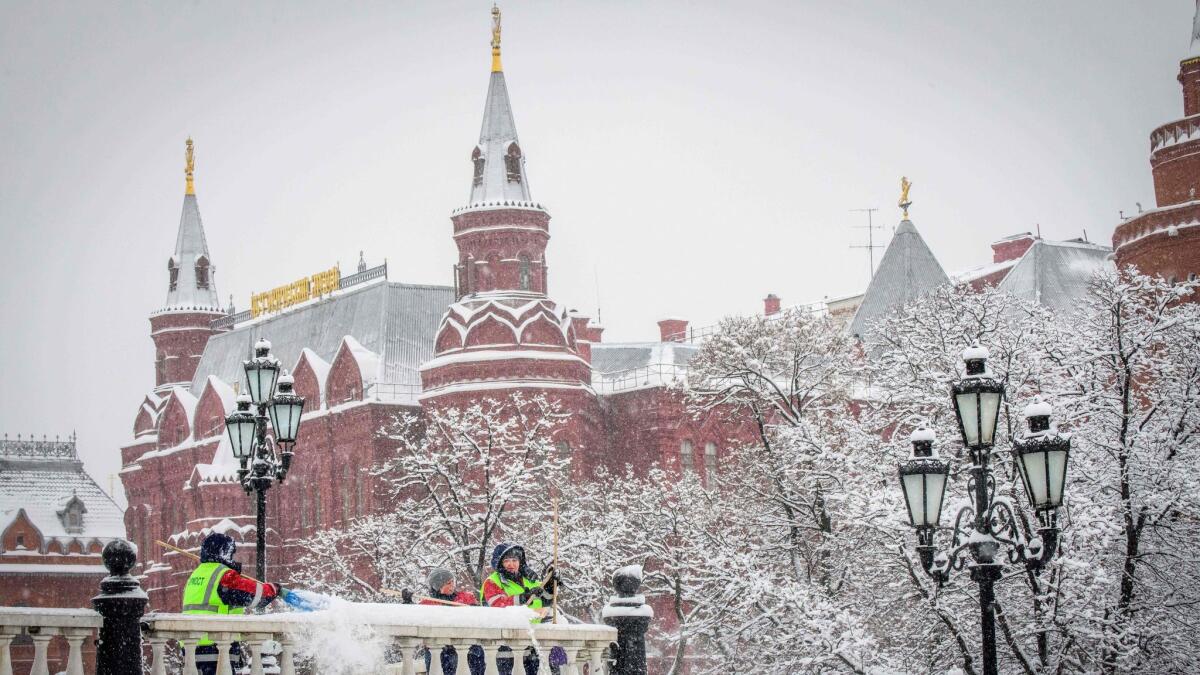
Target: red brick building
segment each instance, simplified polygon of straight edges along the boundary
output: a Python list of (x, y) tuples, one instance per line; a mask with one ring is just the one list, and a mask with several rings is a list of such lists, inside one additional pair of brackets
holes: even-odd
[(1155, 189), (1156, 208), (1142, 211), (1118, 225), (1113, 234), (1116, 261), (1119, 266), (1134, 265), (1144, 272), (1159, 275), (1170, 280), (1194, 279), (1200, 272), (1200, 146), (1200, 3), (1198, 3), (1189, 53), (1181, 62), (1177, 80), (1182, 86), (1184, 117), (1159, 126), (1150, 133), (1150, 161)]
[[(108, 575), (99, 556), (105, 544), (126, 534), (121, 508), (87, 475), (78, 457), (75, 437), (65, 440), (5, 439), (0, 440), (0, 596), (6, 606), (89, 608), (102, 578)], [(59, 637), (49, 644), (49, 663), (52, 673), (66, 668), (68, 644)], [(33, 648), (29, 636), (17, 636), (14, 663), (20, 673), (23, 666), (33, 663)], [(88, 639), (82, 643), (87, 669), (91, 669), (95, 648)]]
[(192, 563), (155, 545), (156, 538), (195, 551), (205, 535), (216, 530), (232, 535), (252, 558), (255, 533), (253, 501), (242, 492), (223, 423), (242, 381), (242, 363), (259, 337), (266, 337), (307, 402), (294, 465), (286, 483), (268, 492), (268, 563), (276, 571), (296, 559), (293, 541), (385, 508), (365, 470), (387, 457), (395, 444), (380, 432), (399, 413), (433, 405), (455, 405), (515, 391), (557, 398), (572, 416), (555, 445), (570, 456), (574, 474), (585, 481), (592, 467), (647, 466), (654, 461), (706, 475), (730, 443), (731, 430), (690, 418), (668, 385), (686, 376), (686, 363), (698, 348), (688, 342), (688, 321), (671, 319), (660, 322), (660, 341), (616, 344), (602, 342), (603, 328), (549, 297), (546, 249), (551, 233), (551, 213), (533, 198), (496, 45), (480, 136), (470, 153), (470, 200), (452, 213), (450, 233), (459, 249), (451, 286), (401, 284), (388, 279), (386, 265), (369, 269), (361, 259), (357, 273), (338, 277), (334, 288), (280, 302), (280, 311), (235, 313), (219, 308), (213, 261), (208, 251), (193, 182), (190, 139), (186, 188), (175, 251), (168, 260), (167, 301), (149, 317), (156, 350), (156, 385), (135, 411), (132, 442), (122, 448), (122, 479), (129, 502), (124, 523), (139, 548), (152, 608), (175, 609)]
[[(365, 470), (390, 455), (394, 443), (380, 433), (398, 413), (433, 405), (456, 405), (513, 391), (546, 394), (561, 401), (572, 417), (555, 445), (571, 456), (575, 476), (586, 481), (591, 467), (662, 464), (706, 476), (731, 444), (751, 432), (691, 417), (670, 384), (687, 378), (687, 365), (708, 329), (693, 330), (684, 319), (666, 318), (659, 322), (659, 339), (640, 343), (604, 343), (602, 327), (555, 302), (550, 294), (546, 250), (551, 234), (551, 214), (532, 194), (496, 44), (479, 139), (470, 150), (470, 199), (450, 214), (450, 231), (458, 252), (449, 286), (413, 285), (389, 280), (386, 265), (370, 268), (364, 262), (330, 286), (305, 280), (241, 314), (220, 306), (189, 164), (178, 239), (168, 263), (167, 300), (150, 318), (157, 384), (135, 411), (132, 442), (122, 448), (122, 479), (130, 505), (124, 517), (130, 538), (138, 544), (153, 608), (177, 609), (180, 585), (193, 565), (153, 544), (159, 538), (193, 551), (212, 530), (228, 533), (252, 551), (255, 533), (253, 501), (242, 492), (223, 424), (242, 381), (242, 363), (259, 337), (266, 337), (307, 403), (295, 463), (286, 483), (268, 492), (268, 557), (271, 570), (296, 560), (294, 541), (385, 508)], [(1051, 242), (1025, 232), (992, 244), (992, 263), (960, 275), (947, 275), (910, 220), (902, 220), (866, 293), (818, 306), (859, 333), (882, 314), (948, 280), (980, 287), (992, 284), (1025, 298), (1068, 310), (1083, 292), (1091, 272), (1112, 265), (1112, 249), (1084, 241)], [(1140, 242), (1199, 230), (1159, 228), (1148, 237), (1123, 239), (1139, 219), (1117, 228), (1117, 256), (1151, 271), (1166, 271), (1165, 261), (1199, 260), (1195, 241), (1168, 255), (1138, 257)], [(1164, 175), (1160, 201), (1178, 199), (1198, 172), (1175, 174), (1165, 149), (1155, 161), (1156, 179)], [(1190, 130), (1196, 125), (1200, 54), (1182, 65)], [(1145, 217), (1193, 217), (1198, 203), (1185, 200)], [(1200, 142), (1176, 136), (1169, 145), (1173, 157)], [(766, 316), (780, 312), (781, 299), (771, 294), (763, 301)]]

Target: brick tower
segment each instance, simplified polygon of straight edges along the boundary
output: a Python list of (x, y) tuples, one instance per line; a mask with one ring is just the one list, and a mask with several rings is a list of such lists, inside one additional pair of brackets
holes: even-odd
[(193, 143), (190, 137), (186, 143), (186, 159), (185, 163), (186, 189), (174, 253), (168, 260), (168, 293), (163, 307), (150, 315), (151, 335), (156, 347), (155, 372), (155, 393), (162, 393), (174, 386), (189, 386), (208, 340), (215, 331), (211, 327), (211, 322), (222, 315), (215, 286), (215, 271), (210, 259), (193, 184), (194, 158)]
[(1140, 213), (1117, 226), (1112, 239), (1118, 266), (1134, 265), (1144, 273), (1158, 275), (1170, 280), (1180, 281), (1200, 275), (1200, 0), (1198, 0), (1189, 53), (1181, 62), (1178, 79), (1182, 86), (1185, 117), (1160, 126), (1150, 134), (1151, 162), (1157, 207)]
[(452, 212), (453, 235), (459, 254), (455, 267), (456, 302), (449, 306), (438, 327), (434, 358), (421, 366), (423, 403), (456, 404), (487, 396), (501, 397), (510, 390), (551, 394), (575, 411), (596, 408), (586, 344), (587, 319), (573, 315), (547, 297), (546, 247), (549, 240), (549, 212), (531, 199), (524, 154), (518, 138), (500, 58), (500, 11), (493, 7), (491, 74), (479, 140), (471, 154), (473, 173), (469, 204)]

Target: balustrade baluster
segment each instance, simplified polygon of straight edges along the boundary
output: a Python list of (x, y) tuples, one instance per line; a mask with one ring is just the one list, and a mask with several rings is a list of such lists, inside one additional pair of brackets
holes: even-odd
[(494, 643), (485, 643), (481, 645), (484, 652), (485, 664), (485, 675), (499, 675), (499, 670), (497, 660), (500, 644)]
[(234, 675), (231, 667), (229, 655), (231, 647), (231, 636), (227, 633), (220, 633), (210, 636), (214, 641), (218, 650), (218, 660), (217, 675)]
[(468, 657), (470, 646), (458, 643), (451, 645), (457, 655), (456, 669), (454, 675), (470, 675), (468, 663)]
[(251, 675), (263, 675), (263, 651), (264, 643), (270, 636), (254, 635), (244, 641), (248, 644), (252, 660), (251, 667)]
[(178, 640), (183, 646), (184, 654), (183, 675), (199, 675), (195, 657), (195, 652), (198, 641), (198, 637), (189, 636)]
[(431, 675), (452, 675), (443, 672), (440, 656), (440, 646), (437, 646), (431, 641), (426, 643), (426, 649), (429, 656), (427, 672)]
[(580, 647), (579, 643), (565, 643), (562, 647), (566, 655), (566, 663), (564, 668), (560, 669), (561, 675), (583, 675), (577, 657)]
[(281, 636), (279, 640), (281, 647), (279, 659), (280, 675), (295, 675), (294, 654), (295, 647), (293, 641), (287, 637)]
[(66, 671), (66, 675), (85, 675), (83, 666), (82, 643), (91, 633), (91, 629), (82, 629), (74, 628), (72, 629), (64, 629), (62, 632), (68, 643), (68, 662)]
[(16, 636), (16, 633), (6, 631), (13, 630), (4, 626), (0, 633), (0, 675), (13, 675), (10, 646), (13, 640)]
[(421, 642), (414, 639), (401, 639), (399, 642), (401, 646), (400, 655), (401, 653), (401, 671), (402, 675), (416, 675), (415, 659), (414, 656), (415, 649)]
[(48, 660), (48, 648), (49, 642), (54, 634), (54, 630), (43, 628), (30, 628), (29, 631), (34, 644), (35, 656), (30, 675), (49, 675)]
[(539, 675), (545, 673), (550, 673), (549, 655), (554, 645), (549, 643), (543, 642), (536, 651), (537, 658), (539, 665)]
[(167, 637), (152, 636), (146, 639), (150, 644), (152, 655), (152, 675), (166, 675), (166, 667), (165, 656)]
[(524, 665), (524, 658), (525, 645), (521, 643), (510, 644), (511, 647), (510, 656), (513, 660), (513, 671), (514, 675), (527, 675)]
[(590, 651), (589, 668), (589, 675), (602, 675), (604, 672), (604, 651), (605, 645), (598, 643), (594, 643)]

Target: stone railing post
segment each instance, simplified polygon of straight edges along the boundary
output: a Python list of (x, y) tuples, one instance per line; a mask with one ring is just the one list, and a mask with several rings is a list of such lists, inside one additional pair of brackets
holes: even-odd
[(645, 603), (645, 597), (638, 593), (642, 580), (642, 565), (630, 565), (614, 572), (613, 583), (616, 595), (611, 598), (602, 611), (602, 616), (605, 623), (617, 629), (618, 633), (613, 655), (615, 659), (613, 675), (646, 675), (647, 671), (645, 638), (650, 621), (653, 617), (653, 609)]
[(92, 600), (93, 608), (104, 620), (97, 639), (96, 675), (140, 675), (143, 671), (142, 639), (140, 622), (149, 599), (137, 580), (128, 574), (136, 562), (136, 550), (130, 542), (117, 538), (106, 545), (102, 553), (103, 562), (110, 575), (100, 583), (101, 593)]

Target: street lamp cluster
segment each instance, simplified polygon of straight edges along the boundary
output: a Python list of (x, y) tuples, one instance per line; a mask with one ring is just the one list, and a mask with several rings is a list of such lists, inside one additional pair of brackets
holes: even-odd
[(1057, 549), (1058, 536), (1057, 511), (1062, 504), (1071, 437), (1057, 432), (1050, 423), (1052, 407), (1038, 398), (1024, 409), (1029, 431), (1013, 441), (1012, 457), (1032, 509), (1037, 513), (1037, 535), (1027, 536), (1012, 503), (996, 496), (996, 482), (990, 466), (998, 418), (1006, 388), (987, 370), (988, 351), (977, 344), (962, 353), (966, 375), (951, 387), (951, 400), (970, 465), (967, 488), (973, 503), (960, 509), (955, 519), (949, 552), (939, 551), (936, 541), (951, 463), (937, 455), (934, 431), (922, 427), (912, 434), (912, 457), (899, 467), (899, 476), (910, 523), (915, 528), (918, 541), (917, 551), (925, 572), (940, 584), (948, 580), (951, 570), (969, 569), (972, 579), (979, 585), (984, 675), (997, 675), (994, 611), (994, 582), (1000, 578), (1005, 564), (998, 556), (1002, 546), (1007, 546), (1008, 563), (1021, 563), (1035, 573), (1051, 560)]
[[(291, 466), (305, 399), (294, 393), (292, 376), (285, 374), (280, 376), (280, 361), (270, 354), (271, 343), (260, 338), (255, 345), (255, 357), (243, 362), (247, 385), (246, 392), (236, 399), (236, 409), (225, 420), (233, 454), (239, 460), (238, 479), (247, 494), (256, 493), (256, 516), (256, 569), (258, 580), (265, 578), (266, 493), (275, 482), (283, 482)], [(266, 434), (269, 420), (273, 435)]]

